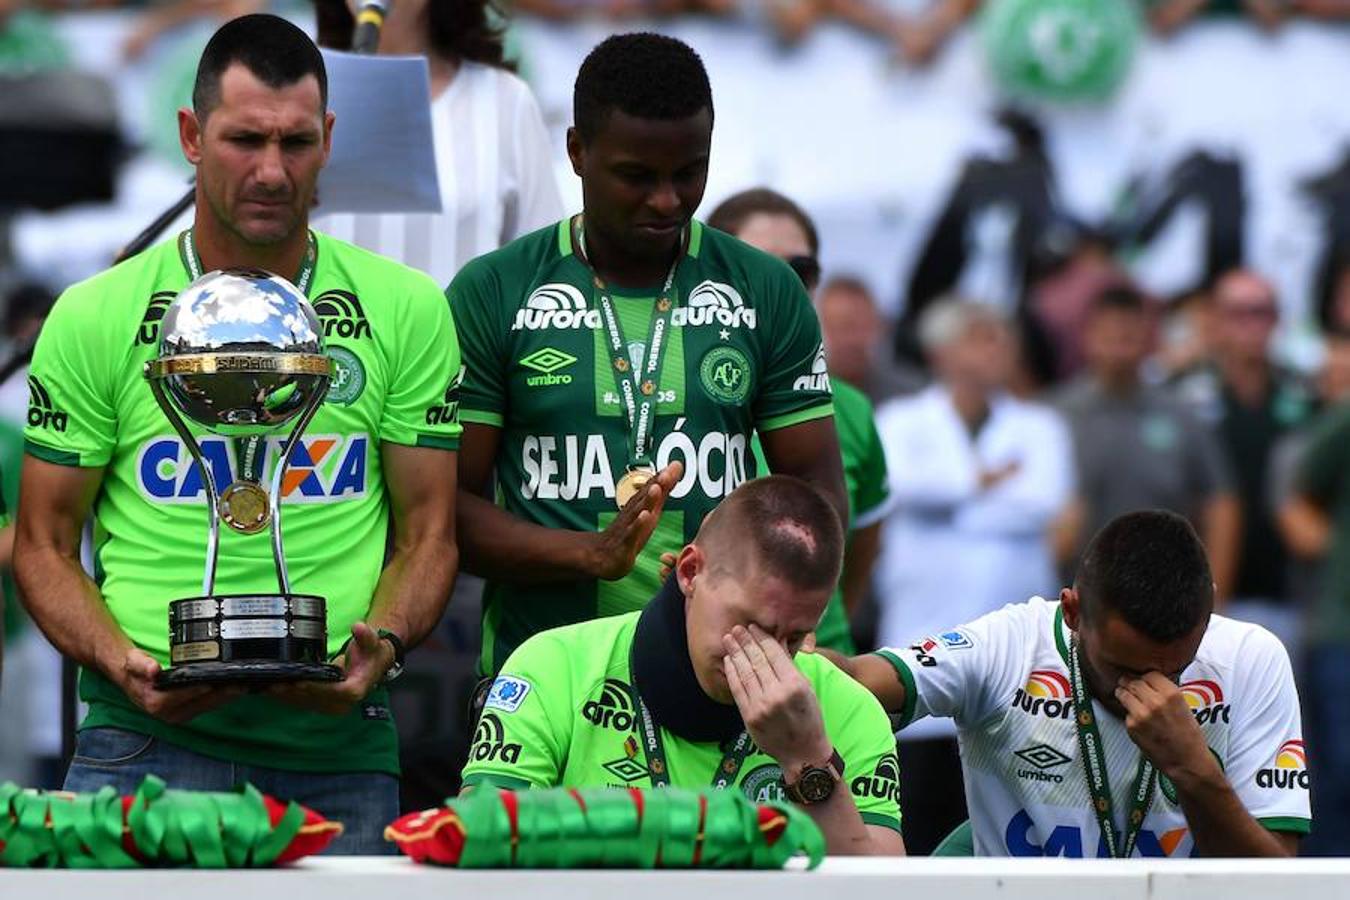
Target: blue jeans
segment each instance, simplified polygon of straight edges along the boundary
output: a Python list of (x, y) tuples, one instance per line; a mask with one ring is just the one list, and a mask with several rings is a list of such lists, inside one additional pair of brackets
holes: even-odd
[(1305, 719), (1308, 723), (1307, 746), (1312, 789), (1313, 832), (1303, 841), (1302, 854), (1312, 856), (1342, 856), (1350, 854), (1350, 717), (1346, 710), (1346, 698), (1350, 696), (1350, 647), (1343, 644), (1314, 645), (1307, 654), (1307, 663)]
[(236, 764), (204, 756), (154, 737), (116, 728), (102, 727), (79, 731), (74, 755), (63, 788), (75, 792), (93, 792), (109, 784), (126, 796), (133, 793), (147, 774), (155, 774), (173, 788), (207, 791), (228, 791), (241, 782), (250, 782), (259, 790), (284, 801), (296, 801), (345, 826), (342, 834), (327, 847), (325, 854), (384, 855), (397, 852), (393, 845), (383, 840), (383, 829), (399, 815), (399, 779), (384, 773), (307, 773)]

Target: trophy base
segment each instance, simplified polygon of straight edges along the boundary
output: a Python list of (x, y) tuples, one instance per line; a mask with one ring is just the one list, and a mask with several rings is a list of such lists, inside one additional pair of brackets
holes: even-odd
[(160, 672), (155, 684), (162, 689), (199, 685), (222, 684), (272, 684), (305, 681), (335, 682), (343, 679), (343, 671), (336, 665), (295, 662), (280, 662), (272, 660), (238, 660), (229, 662), (204, 662), (170, 668)]
[(169, 603), (170, 667), (161, 672), (155, 682), (162, 688), (207, 684), (264, 684), (303, 681), (339, 681), (344, 676), (341, 669), (327, 662), (326, 601), (319, 596), (295, 594), (242, 594), (189, 598)]

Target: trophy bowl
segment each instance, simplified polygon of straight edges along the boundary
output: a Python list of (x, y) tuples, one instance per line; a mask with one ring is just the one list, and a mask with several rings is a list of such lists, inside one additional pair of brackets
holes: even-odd
[(315, 312), (302, 293), (285, 280), (258, 270), (228, 270), (207, 274), (184, 289), (166, 311), (161, 324), (160, 359), (234, 361), (234, 365), (199, 367), (184, 365), (164, 379), (171, 401), (184, 416), (214, 431), (279, 427), (300, 414), (326, 381), (327, 371), (284, 371), (301, 367), (267, 368), (263, 361), (301, 360), (323, 356), (322, 328)]
[[(281, 541), (280, 485), (292, 451), (326, 395), (334, 367), (324, 351), (320, 321), (303, 293), (287, 280), (259, 269), (228, 269), (204, 274), (176, 296), (161, 322), (159, 355), (145, 364), (145, 376), (160, 407), (190, 451), (200, 471), (207, 498), (208, 530), (202, 595), (169, 603), (170, 665), (158, 678), (163, 687), (193, 684), (341, 679), (341, 669), (327, 663), (326, 601), (322, 597), (292, 593)], [(221, 522), (240, 534), (255, 535), (270, 527), (279, 592), (274, 594), (217, 594), (214, 587)], [(235, 441), (235, 481), (220, 490), (187, 421)], [(278, 453), (269, 453), (268, 439), (294, 421)], [(263, 470), (269, 458), (274, 460), (269, 491)]]

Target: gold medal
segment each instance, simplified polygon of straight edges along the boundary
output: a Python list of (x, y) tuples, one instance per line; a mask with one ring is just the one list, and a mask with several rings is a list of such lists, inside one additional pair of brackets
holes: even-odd
[(247, 534), (257, 533), (266, 528), (270, 518), (270, 512), (267, 494), (260, 486), (249, 482), (237, 481), (227, 487), (220, 497), (219, 504), (219, 512), (223, 521), (234, 530)]
[(627, 471), (617, 484), (615, 497), (618, 508), (623, 509), (627, 504), (656, 473), (652, 469), (640, 468)]

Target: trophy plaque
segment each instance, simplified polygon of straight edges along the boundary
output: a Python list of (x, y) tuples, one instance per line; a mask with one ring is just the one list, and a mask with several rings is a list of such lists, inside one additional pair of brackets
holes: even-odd
[[(158, 676), (161, 688), (197, 684), (342, 679), (341, 669), (327, 663), (326, 601), (323, 597), (292, 593), (282, 545), (281, 485), (292, 451), (324, 399), (334, 367), (325, 353), (319, 319), (303, 293), (285, 279), (261, 270), (231, 269), (204, 274), (179, 293), (162, 318), (159, 355), (145, 364), (144, 372), (156, 400), (198, 466), (207, 499), (208, 525), (202, 595), (169, 602), (170, 666)], [(218, 594), (215, 585), (221, 525), (258, 541), (269, 528), (278, 589), (276, 593)], [(221, 488), (186, 420), (234, 441), (235, 481)], [(262, 477), (270, 445), (281, 440), (268, 485)], [(284, 427), (294, 422), (291, 432), (283, 438)]]

